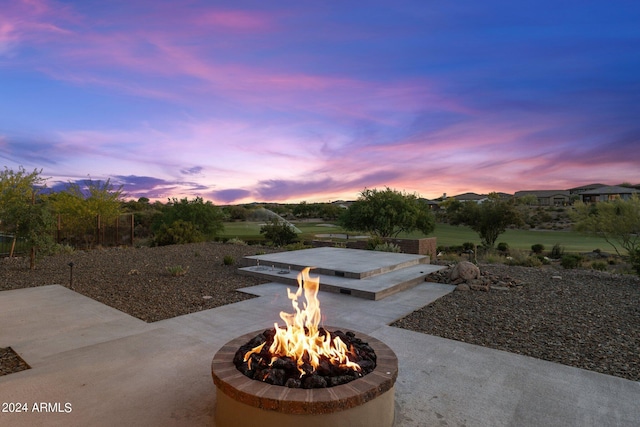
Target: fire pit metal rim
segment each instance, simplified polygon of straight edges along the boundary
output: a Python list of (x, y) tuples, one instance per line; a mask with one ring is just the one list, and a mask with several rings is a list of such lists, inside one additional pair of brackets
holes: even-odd
[[(297, 389), (272, 385), (251, 379), (242, 374), (233, 363), (233, 357), (237, 349), (265, 330), (263, 329), (237, 337), (221, 347), (212, 360), (212, 376), (218, 390), (238, 401), (254, 407), (292, 414), (317, 414), (349, 409), (363, 404), (392, 389), (397, 378), (398, 370), (398, 361), (394, 351), (380, 340), (353, 330), (357, 337), (369, 343), (376, 353), (377, 365), (373, 371), (359, 379), (335, 387), (314, 389)], [(324, 327), (331, 331), (347, 329), (335, 327)]]

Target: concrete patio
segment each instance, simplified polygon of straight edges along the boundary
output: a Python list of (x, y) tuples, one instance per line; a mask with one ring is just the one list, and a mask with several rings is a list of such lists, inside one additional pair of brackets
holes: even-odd
[[(269, 327), (278, 320), (279, 310), (291, 311), (284, 284), (269, 283), (245, 289), (259, 296), (247, 301), (149, 324), (58, 285), (0, 292), (0, 346), (12, 346), (33, 368), (0, 378), (0, 401), (27, 403), (29, 413), (0, 413), (0, 426), (107, 426), (124, 425), (147, 426), (212, 426), (216, 394), (210, 373), (210, 362), (216, 351), (229, 340), (247, 332)], [(378, 301), (373, 301), (342, 294), (320, 292), (321, 306), (326, 322), (363, 332), (382, 340), (397, 353), (400, 371), (396, 386), (396, 426), (637, 426), (640, 420), (640, 383), (513, 354), (390, 327), (389, 323), (449, 292), (449, 285), (425, 283)], [(32, 412), (33, 404), (46, 403), (56, 412)]]

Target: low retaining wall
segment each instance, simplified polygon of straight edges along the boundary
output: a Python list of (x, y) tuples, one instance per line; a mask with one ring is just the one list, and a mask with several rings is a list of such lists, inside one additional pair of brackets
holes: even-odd
[[(423, 255), (427, 255), (431, 257), (431, 259), (435, 259), (436, 255), (437, 242), (437, 238), (433, 237), (432, 238), (410, 239), (385, 239), (389, 242), (398, 245), (404, 253)], [(346, 241), (346, 248), (357, 249), (367, 249), (368, 242), (365, 240), (359, 240), (355, 241)], [(336, 242), (320, 240), (314, 240), (309, 243), (314, 247), (331, 247), (336, 246)]]

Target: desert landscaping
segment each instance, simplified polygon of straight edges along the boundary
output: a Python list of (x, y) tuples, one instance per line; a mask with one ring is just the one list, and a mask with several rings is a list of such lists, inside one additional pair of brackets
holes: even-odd
[[(564, 364), (640, 382), (640, 364), (636, 361), (640, 350), (640, 277), (579, 269), (566, 270), (557, 265), (534, 267), (507, 266), (503, 264), (480, 264), (481, 280), (476, 280), (468, 290), (463, 287), (395, 322), (392, 326)], [(5, 290), (58, 284), (145, 321), (151, 322), (234, 303), (253, 296), (236, 290), (258, 284), (258, 279), (237, 274), (238, 261), (244, 256), (277, 251), (268, 247), (209, 242), (158, 247), (96, 249), (46, 257), (39, 261), (35, 270), (29, 270), (27, 258), (6, 258), (2, 260), (0, 290)], [(6, 374), (24, 368), (8, 351), (0, 353), (1, 373)], [(428, 276), (427, 281), (451, 283), (446, 269)]]

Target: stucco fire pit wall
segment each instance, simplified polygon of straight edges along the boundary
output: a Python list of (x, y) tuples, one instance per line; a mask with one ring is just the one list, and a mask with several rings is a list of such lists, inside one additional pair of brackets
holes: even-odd
[[(233, 365), (233, 358), (238, 349), (263, 331), (261, 330), (244, 335), (229, 342), (218, 351), (212, 360), (212, 376), (217, 391), (215, 415), (216, 426), (251, 427), (260, 426), (297, 427), (301, 426), (310, 427), (342, 426), (349, 427), (364, 426), (392, 427), (394, 420), (395, 383), (398, 373), (398, 362), (395, 353), (384, 343), (372, 337), (354, 331), (357, 337), (369, 343), (376, 353), (377, 365), (374, 371), (356, 380), (335, 387), (311, 389), (298, 389), (272, 385), (246, 377)], [(340, 329), (327, 327), (331, 331)]]

